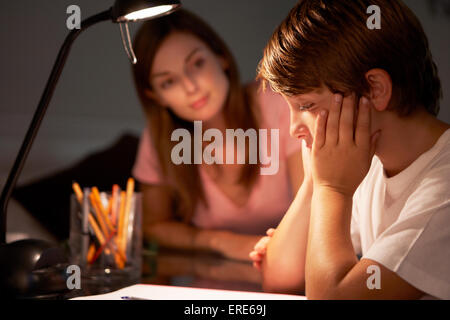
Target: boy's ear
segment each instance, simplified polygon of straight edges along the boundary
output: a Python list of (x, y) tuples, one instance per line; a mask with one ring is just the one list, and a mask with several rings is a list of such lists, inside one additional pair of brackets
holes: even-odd
[(365, 76), (368, 83), (370, 87), (370, 93), (369, 98), (376, 110), (383, 111), (387, 109), (392, 95), (392, 81), (390, 76), (385, 70), (381, 69), (372, 69), (367, 72)]

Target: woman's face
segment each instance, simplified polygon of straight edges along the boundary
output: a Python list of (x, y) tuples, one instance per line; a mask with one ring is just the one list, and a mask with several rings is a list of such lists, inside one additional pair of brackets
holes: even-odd
[(192, 121), (197, 120), (208, 121), (220, 113), (228, 96), (229, 86), (229, 81), (225, 73), (226, 63), (224, 59), (216, 55), (205, 43), (195, 36), (189, 33), (173, 32), (162, 42), (154, 58), (149, 81), (153, 89), (152, 94), (160, 104), (171, 109), (177, 116), (185, 120)]

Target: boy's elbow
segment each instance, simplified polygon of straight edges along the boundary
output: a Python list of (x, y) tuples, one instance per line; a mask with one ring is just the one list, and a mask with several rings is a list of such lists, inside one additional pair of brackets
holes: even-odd
[(262, 271), (262, 283), (263, 291), (270, 293), (292, 294), (297, 295), (303, 295), (305, 290), (304, 278), (297, 274), (293, 275), (285, 274), (276, 270), (269, 270), (263, 266)]

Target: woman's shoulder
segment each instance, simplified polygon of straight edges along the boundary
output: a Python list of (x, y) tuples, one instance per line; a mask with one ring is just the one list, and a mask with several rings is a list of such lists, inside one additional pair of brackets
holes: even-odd
[(280, 120), (280, 118), (284, 118), (289, 115), (289, 110), (288, 105), (284, 98), (280, 94), (276, 93), (269, 86), (263, 87), (261, 81), (256, 80), (246, 84), (245, 88), (250, 95), (251, 95), (253, 103), (255, 104), (260, 113), (268, 124), (273, 122), (278, 123)]
[(269, 85), (263, 86), (263, 82), (259, 80), (255, 80), (248, 83), (244, 86), (247, 91), (248, 92), (254, 97), (264, 102), (271, 101), (287, 103), (285, 101), (281, 95), (273, 91)]

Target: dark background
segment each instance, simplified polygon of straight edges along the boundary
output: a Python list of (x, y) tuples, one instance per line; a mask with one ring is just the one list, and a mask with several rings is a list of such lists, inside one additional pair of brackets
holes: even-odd
[[(53, 98), (19, 182), (28, 183), (75, 163), (87, 155), (112, 143), (126, 131), (139, 136), (144, 124), (143, 115), (131, 79), (130, 65), (122, 45), (118, 25), (104, 21), (84, 32), (75, 42)], [(25, 0), (5, 1), (1, 0), (0, 8), (0, 188), (2, 188), (38, 103), (59, 49), (69, 31), (66, 26), (67, 7), (72, 4), (79, 5), (83, 19), (111, 7), (114, 0), (79, 0), (75, 1), (59, 0)], [(273, 31), (295, 4), (296, 0), (182, 0), (183, 5), (201, 16), (215, 28), (228, 44), (237, 59), (243, 80), (248, 82), (254, 78), (256, 66), (262, 55), (263, 47)], [(408, 0), (405, 1), (420, 19), (429, 38), (434, 58), (438, 66), (444, 90), (440, 118), (450, 123), (450, 101), (448, 97), (450, 86), (450, 39), (448, 35), (450, 23), (450, 0)], [(139, 23), (130, 25), (132, 34), (137, 30)], [(383, 29), (390, 27), (382, 24)]]
[[(118, 26), (107, 21), (93, 27), (79, 37), (74, 45), (20, 180), (24, 182), (37, 178), (82, 158), (87, 154), (112, 142), (125, 131), (139, 134), (144, 125), (142, 113), (132, 82), (129, 62), (122, 46)], [(0, 148), (0, 186), (4, 183), (36, 107), (60, 46), (69, 31), (66, 27), (66, 7), (76, 3), (81, 9), (82, 19), (104, 10), (112, 5), (113, 0), (80, 0), (76, 1), (58, 0), (16, 0), (0, 2)], [(217, 30), (229, 45), (239, 64), (243, 81), (249, 81), (254, 77), (257, 63), (262, 55), (262, 50), (271, 33), (296, 2), (295, 0), (232, 0), (228, 1), (208, 0), (181, 0), (184, 6), (199, 14)], [(449, 32), (450, 18), (444, 14), (449, 7), (449, 1), (410, 0), (406, 2), (419, 17), (429, 37), (433, 54), (439, 69), (444, 89), (444, 96), (440, 118), (450, 122), (450, 111), (448, 95), (450, 87), (450, 41)], [(138, 24), (130, 24), (133, 35), (137, 29)]]

